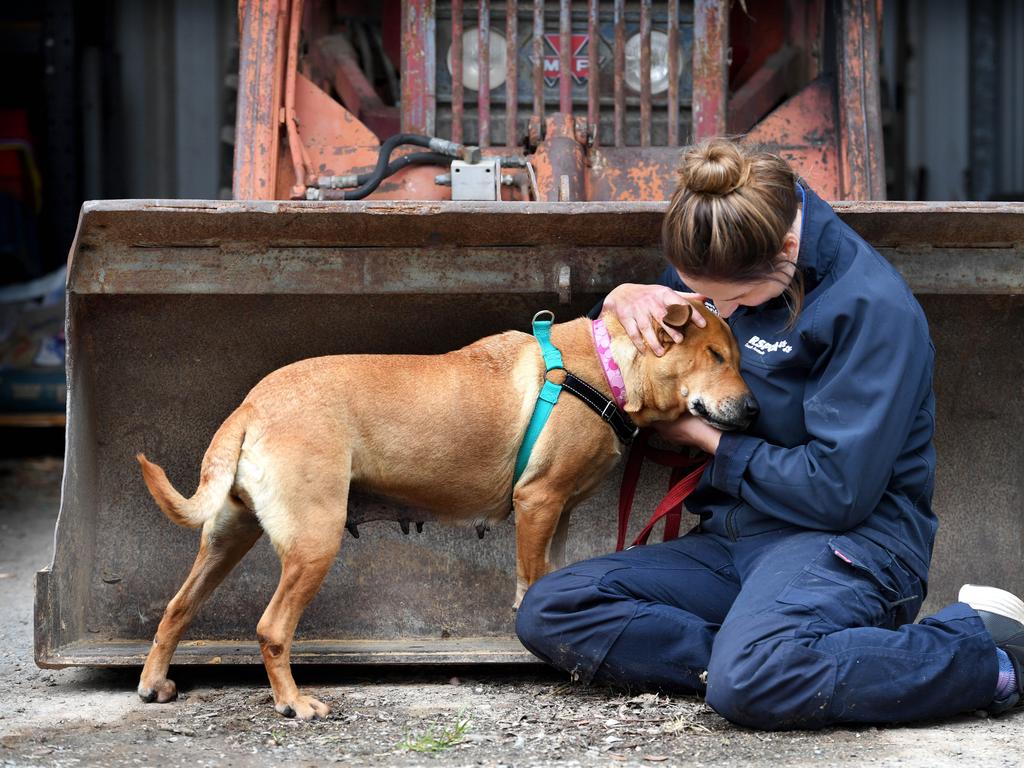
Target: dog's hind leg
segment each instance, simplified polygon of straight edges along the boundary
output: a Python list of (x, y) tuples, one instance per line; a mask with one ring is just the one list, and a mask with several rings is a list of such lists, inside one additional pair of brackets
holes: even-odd
[(296, 627), (306, 607), (319, 589), (338, 551), (346, 515), (324, 510), (315, 514), (318, 525), (308, 528), (292, 539), (286, 548), (280, 550), (282, 570), (278, 586), (257, 627), (257, 635), (275, 700), (275, 709), (284, 716), (305, 719), (328, 716), (330, 708), (315, 698), (301, 694), (294, 681), (290, 666), (290, 652)]
[(157, 630), (140, 679), (138, 694), (146, 702), (165, 702), (173, 700), (177, 694), (175, 683), (167, 678), (168, 668), (177, 644), (201, 605), (230, 571), (252, 547), (262, 533), (262, 529), (253, 514), (233, 498), (203, 526), (199, 551), (190, 573), (176, 595), (168, 604)]
[(255, 494), (254, 511), (280, 559), (281, 571), (278, 586), (257, 625), (257, 637), (278, 712), (286, 716), (307, 719), (327, 716), (331, 710), (325, 704), (298, 691), (290, 667), (290, 655), (295, 631), (302, 614), (319, 589), (339, 550), (346, 523), (352, 457), (343, 435), (328, 435), (326, 440), (311, 443), (306, 428), (300, 424), (292, 432), (282, 428), (264, 439), (261, 450), (266, 457), (260, 491)]

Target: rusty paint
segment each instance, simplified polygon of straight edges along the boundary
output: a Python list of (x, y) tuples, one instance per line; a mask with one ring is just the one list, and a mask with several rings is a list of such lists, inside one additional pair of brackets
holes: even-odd
[(625, 69), (625, 21), (624, 0), (614, 0), (613, 20), (614, 28), (614, 131), (614, 146), (623, 147), (625, 143), (624, 128), (626, 115), (624, 75)]
[(435, 0), (405, 0), (402, 4), (402, 120), (402, 131), (407, 132), (435, 135), (436, 79)]
[(532, 71), (533, 89), (533, 111), (530, 122), (531, 128), (531, 143), (535, 144), (539, 142), (540, 125), (544, 118), (543, 47), (544, 25), (544, 0), (534, 0), (533, 5)]
[(294, 182), (290, 190), (290, 198), (295, 199), (304, 199), (306, 188), (308, 163), (299, 136), (295, 118), (295, 86), (298, 64), (298, 49), (302, 16), (303, 0), (292, 0), (290, 9), (288, 47), (286, 63), (285, 94), (284, 108), (287, 139), (294, 175)]
[(517, 146), (519, 142), (517, 122), (518, 116), (518, 0), (506, 0), (506, 105), (505, 144), (510, 147)]
[(727, 75), (728, 21), (728, 3), (724, 0), (694, 0), (693, 83), (693, 133), (696, 140), (724, 134), (726, 128), (726, 103), (728, 91)]
[(598, 201), (625, 201), (640, 200), (663, 201), (668, 199), (674, 189), (675, 169), (678, 159), (678, 150), (670, 147), (604, 147), (590, 153), (589, 159), (590, 165), (587, 180), (587, 199)]
[(282, 70), (286, 49), (280, 43), (285, 0), (249, 0), (240, 11), (240, 56), (233, 178), (233, 196), (237, 199), (275, 199), (276, 173), (279, 148), (278, 133), (281, 84), (279, 74)]
[(747, 140), (760, 145), (785, 157), (822, 197), (829, 199), (842, 199), (837, 136), (835, 121), (835, 97), (832, 81), (822, 76), (775, 110), (748, 133)]
[(669, 83), (667, 103), (667, 142), (669, 146), (677, 146), (679, 142), (679, 95), (680, 83), (679, 60), (680, 56), (679, 41), (680, 30), (679, 25), (679, 0), (668, 0), (668, 71)]
[(641, 0), (640, 7), (641, 16), (640, 23), (641, 46), (640, 65), (641, 96), (640, 103), (640, 139), (642, 147), (650, 146), (651, 140), (651, 40), (652, 27), (651, 12), (651, 0)]
[(837, 90), (839, 141), (839, 159), (842, 175), (841, 198), (846, 199), (883, 199), (885, 194), (883, 143), (881, 132), (877, 31), (876, 3), (871, 0), (840, 0), (838, 40), (840, 39)]
[(464, 98), (463, 69), (463, 0), (452, 0), (452, 32), (451, 55), (452, 63), (451, 67), (452, 75), (452, 119), (451, 140), (458, 143), (463, 142)]
[[(255, 382), (270, 371), (302, 357), (342, 353), (439, 353), (507, 328), (527, 329), (531, 313), (571, 295), (559, 319), (581, 315), (610, 287), (662, 267), (659, 231), (666, 203), (309, 203), (302, 201), (140, 201), (91, 202), (83, 207), (68, 274), (68, 452), (52, 563), (36, 576), (35, 657), (42, 666), (138, 664), (165, 603), (183, 579), (196, 550), (197, 534), (168, 525), (146, 494), (130, 456), (141, 448), (162, 462), (176, 481), (194, 477), (211, 434)], [(1020, 416), (1011, 408), (990, 422), (1008, 456), (990, 468), (963, 439), (976, 431), (977, 413), (956, 407), (965, 397), (1013, 403), (1021, 385), (1015, 362), (1007, 368), (1006, 341), (1024, 335), (1023, 203), (848, 202), (835, 205), (838, 215), (901, 269), (921, 296), (937, 346), (936, 390), (945, 428), (936, 434), (936, 448), (958, 475), (982, 473), (969, 494), (939, 487), (935, 501), (939, 517), (973, 522), (986, 514), (1007, 530), (1021, 530), (1020, 510), (1005, 503), (1006, 469), (1024, 460)], [(481, 543), (472, 530), (427, 526), (422, 536), (405, 538), (393, 524), (369, 523), (357, 543), (346, 538), (341, 557), (303, 619), (303, 635), (293, 651), (297, 662), (434, 662), (527, 661), (515, 642), (508, 600), (514, 589), (514, 529), (503, 522)], [(279, 575), (275, 552), (262, 541), (200, 613), (174, 663), (258, 663), (253, 624)], [(613, 477), (574, 516), (570, 561), (605, 552), (613, 536), (617, 478)], [(354, 499), (355, 518), (394, 513)], [(641, 504), (656, 504), (664, 477), (644, 486)], [(1008, 574), (988, 574), (995, 581), (1020, 583), (1019, 551)], [(962, 545), (947, 538), (944, 566), (962, 559)], [(122, 580), (117, 586), (103, 582), (103, 570), (114, 564)], [(955, 597), (955, 580), (948, 577), (940, 600)], [(1011, 478), (1013, 494), (1022, 490), (1020, 474)], [(976, 498), (988, 486), (1003, 494)]]
[(590, 0), (588, 12), (588, 111), (587, 115), (588, 127), (588, 134), (594, 147), (599, 143), (600, 113), (600, 78), (599, 55), (600, 42), (599, 27), (599, 16), (600, 4), (599, 0)]
[[(361, 202), (340, 206), (307, 202), (102, 201), (85, 205), (82, 219), (89, 219), (77, 243), (68, 283), (70, 294), (109, 293), (189, 293), (189, 288), (177, 276), (199, 277), (214, 290), (230, 291), (232, 285), (247, 285), (245, 292), (258, 291), (260, 285), (288, 292), (333, 292), (339, 284), (321, 282), (296, 265), (245, 276), (246, 265), (257, 265), (263, 258), (274, 261), (293, 253), (329, 266), (333, 254), (320, 251), (343, 244), (351, 255), (371, 259), (374, 247), (387, 246), (402, 250), (392, 258), (400, 262), (433, 234), (457, 240), (459, 246), (483, 248), (480, 259), (500, 259), (491, 246), (543, 247), (545, 253), (579, 246), (658, 247), (657, 223), (665, 210), (665, 203), (523, 204), (383, 203)], [(1003, 276), (988, 285), (993, 290), (1024, 291), (1024, 274), (1019, 269), (1024, 203), (919, 203), (871, 201), (834, 203), (838, 214), (879, 249), (896, 254), (900, 260), (927, 259), (926, 249), (940, 249), (961, 255), (974, 249), (978, 261), (964, 260), (965, 275), (984, 260), (986, 271), (1003, 264)], [(459, 292), (483, 277), (483, 273), (467, 274), (464, 282), (438, 286), (438, 290)], [(365, 270), (345, 270), (353, 282), (346, 290), (371, 290), (362, 280)], [(460, 255), (439, 253), (420, 257), (441, 265)], [(396, 273), (379, 265), (367, 267), (392, 280)], [(471, 216), (475, 226), (467, 231), (463, 220)], [(413, 270), (405, 269), (409, 280), (420, 281)], [(521, 279), (540, 279), (525, 270)], [(608, 152), (639, 153), (634, 148)]]
[(353, 168), (367, 166), (371, 167), (376, 163), (379, 143), (373, 132), (334, 99), (299, 72), (296, 78), (295, 89), (295, 116), (302, 128), (301, 140), (308, 153), (310, 163), (309, 167), (314, 175), (339, 175), (352, 172)]
[[(310, 167), (316, 175), (358, 174), (372, 170), (377, 161), (379, 142), (374, 134), (347, 110), (300, 73), (296, 81), (296, 116), (302, 128), (301, 139), (310, 159)], [(440, 169), (436, 166), (414, 166), (404, 169), (386, 180), (368, 199), (375, 200), (450, 200), (450, 188), (436, 185), (434, 178)], [(393, 159), (420, 149), (409, 147), (399, 149), (392, 155)]]
[(479, 58), (478, 105), (478, 124), (479, 128), (478, 145), (482, 147), (490, 146), (490, 4), (489, 0), (478, 0), (478, 54)]
[(578, 139), (576, 122), (571, 114), (555, 113), (546, 119), (545, 137), (534, 156), (533, 161), (536, 172), (538, 189), (541, 200), (551, 201), (564, 200), (576, 201), (584, 199), (585, 185), (584, 173), (585, 165), (584, 147)]
[(565, 115), (572, 115), (572, 97), (571, 93), (572, 79), (572, 70), (571, 59), (573, 51), (571, 45), (571, 15), (570, 0), (560, 0), (559, 25), (559, 38), (560, 42), (559, 57), (559, 111)]
[[(358, 122), (349, 111), (330, 110), (342, 130), (306, 127), (317, 119), (310, 109), (321, 109), (324, 101), (309, 97), (306, 110), (285, 111), (289, 118), (288, 136), (300, 139), (288, 145), (292, 152), (281, 153), (279, 140), (270, 142), (277, 164), (268, 174), (283, 180), (275, 184), (277, 196), (294, 196), (298, 187), (290, 179), (295, 176), (297, 150), (308, 174), (330, 167), (333, 175), (368, 170), (366, 156), (378, 143), (365, 137), (364, 125), (375, 128), (370, 116), (381, 102), (359, 69), (352, 50), (342, 51), (329, 36), (313, 44), (308, 58), (318, 73), (326, 72), (346, 103), (365, 113)], [(751, 129), (751, 137), (772, 147), (791, 160), (799, 172), (827, 197), (850, 196), (858, 172), (864, 177), (864, 155), (851, 133), (840, 157), (840, 139), (850, 131), (836, 127), (834, 115), (841, 112), (826, 80), (807, 87)], [(563, 175), (569, 177), (572, 199), (662, 199), (670, 194), (674, 181), (674, 162), (663, 161), (660, 148), (652, 147), (652, 99), (641, 94), (639, 113), (642, 149), (653, 152), (632, 155), (629, 168), (619, 168), (613, 154), (590, 153), (581, 175), (576, 172), (576, 150), (566, 146), (564, 156), (548, 147), (541, 153), (537, 167), (548, 186), (544, 196), (556, 196)], [(728, 114), (731, 128), (747, 125), (794, 86), (803, 71), (806, 49), (816, 49), (821, 41), (812, 36), (820, 27), (821, 1), (816, 0), (804, 12), (790, 14), (788, 25), (807, 34), (771, 59), (733, 96)], [(620, 149), (625, 142), (627, 107), (624, 86), (625, 1), (614, 0), (611, 7), (614, 25), (614, 144)], [(410, 29), (422, 36), (433, 23), (434, 3), (427, 0), (412, 0), (404, 6), (403, 27), (406, 54), (414, 58), (403, 79), (403, 91), (424, 79), (428, 66), (421, 54), (424, 38), (419, 36), (415, 56), (409, 52)], [(543, 64), (544, 6), (542, 1), (533, 3), (533, 114), (529, 123), (529, 143), (536, 147), (544, 142)], [(562, 128), (561, 117), (555, 143), (571, 137), (580, 145), (594, 144), (601, 115), (598, 45), (591, 45), (587, 55), (592, 73), (587, 86), (586, 124)], [(432, 184), (433, 169), (410, 167), (382, 185), (374, 198), (447, 199), (449, 190)], [(641, 89), (650, 92), (650, 31), (653, 24), (652, 2), (643, 0), (637, 4), (641, 29)], [(723, 35), (722, 1), (698, 0), (695, 7), (695, 31), (712, 29)], [(510, 55), (507, 64), (508, 93), (504, 132), (508, 143), (516, 143), (515, 55)], [(718, 57), (719, 70), (724, 74), (724, 47), (703, 32), (694, 47), (694, 61)], [(433, 94), (428, 88), (414, 98), (405, 98), (403, 121), (406, 125), (425, 109), (433, 120)], [(506, 53), (518, 50), (516, 4), (505, 6)], [(670, 47), (681, 46), (678, 33), (680, 6), (678, 0), (670, 0), (667, 9)], [(587, 0), (587, 30), (595, 41), (600, 28), (600, 0)], [(571, 2), (559, 0), (559, 39), (571, 34)], [(859, 123), (868, 127), (878, 116), (863, 112), (871, 106), (863, 98), (844, 111), (849, 125), (855, 125), (856, 107), (868, 116)], [(867, 8), (874, 13), (873, 0), (849, 1), (851, 9), (844, 24), (855, 27), (862, 19), (853, 12)], [(668, 94), (669, 114), (679, 114), (678, 72), (673, 72)], [(453, 77), (453, 135), (462, 128), (457, 93), (462, 78)], [(847, 67), (847, 97), (857, 93), (858, 65), (855, 61)], [(490, 101), (478, 92), (478, 110), (483, 100), (482, 143), (487, 143)], [(694, 132), (709, 131), (699, 127), (700, 78), (694, 75)], [(863, 48), (863, 40), (854, 35), (839, 36), (847, 40), (847, 59)], [(670, 147), (682, 140), (677, 120), (669, 120), (668, 143)], [(570, 114), (572, 107), (571, 76), (560, 78), (559, 99), (561, 106), (567, 84)], [(571, 66), (571, 45), (560, 45), (559, 67)], [(490, 0), (484, 0), (477, 9), (489, 19)], [(453, 44), (462, 23), (452, 15)], [(294, 80), (295, 97), (310, 90)], [(669, 69), (678, 69), (678, 55), (669, 55)], [(503, 188), (503, 197), (515, 197), (518, 192)], [(455, 0), (453, 12), (463, 7), (463, 0)], [(723, 108), (724, 90), (720, 90), (718, 109)], [(244, 20), (254, 7), (240, 10)], [(292, 69), (281, 62), (281, 71)], [(559, 166), (569, 173), (555, 173)], [(263, 197), (275, 194), (272, 187)]]

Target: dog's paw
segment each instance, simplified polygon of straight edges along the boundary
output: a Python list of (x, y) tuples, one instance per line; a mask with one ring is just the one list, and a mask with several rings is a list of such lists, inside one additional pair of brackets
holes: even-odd
[(149, 703), (155, 702), (160, 703), (166, 703), (177, 699), (177, 691), (175, 683), (167, 678), (150, 685), (140, 682), (137, 690), (140, 697), (144, 702)]
[(512, 607), (513, 612), (517, 612), (521, 604), (527, 590), (527, 586), (523, 583), (519, 583), (517, 586), (515, 597)]
[(330, 707), (311, 696), (299, 695), (291, 702), (283, 702), (275, 705), (276, 711), (286, 717), (307, 720), (325, 718), (330, 714)]

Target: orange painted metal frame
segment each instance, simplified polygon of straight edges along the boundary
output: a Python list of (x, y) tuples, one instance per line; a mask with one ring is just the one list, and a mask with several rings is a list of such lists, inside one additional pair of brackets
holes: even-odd
[(233, 176), (233, 195), (235, 199), (274, 199), (276, 195), (276, 173), (278, 164), (281, 93), (286, 51), (284, 37), (289, 6), (288, 0), (241, 0), (239, 4), (240, 44), (240, 59)]
[(692, 105), (694, 139), (698, 141), (725, 133), (728, 96), (728, 36), (729, 2), (720, 0), (694, 0), (693, 99)]
[[(834, 17), (825, 19), (824, 0), (786, 4), (785, 37), (789, 42), (761, 62), (735, 93), (729, 95), (729, 3), (725, 0), (693, 0), (692, 135), (679, 137), (684, 142), (737, 131), (787, 157), (820, 193), (830, 199), (880, 199), (885, 195), (879, 107), (877, 49), (880, 24), (879, 0), (836, 0)], [(242, 41), (234, 188), (236, 199), (300, 198), (318, 176), (362, 173), (373, 167), (380, 138), (319, 87), (329, 83), (357, 113), (364, 104), (385, 108), (369, 82), (359, 76), (352, 50), (342, 51), (329, 36), (313, 42), (302, 64), (297, 53), (303, 24), (303, 0), (240, 0), (239, 15)], [(671, 195), (678, 149), (648, 145), (650, 109), (640, 111), (648, 120), (641, 147), (623, 146), (619, 140), (623, 115), (618, 86), (615, 95), (615, 147), (597, 147), (593, 87), (585, 114), (574, 115), (572, 102), (560, 93), (562, 111), (531, 119), (531, 139), (538, 142), (533, 157), (541, 200), (660, 200)], [(404, 0), (402, 7), (402, 131), (434, 134), (436, 122), (436, 0)], [(451, 191), (433, 183), (437, 168), (409, 167), (388, 180), (371, 196), (378, 199), (446, 199)], [(821, 63), (820, 43), (827, 26), (835, 27), (835, 65)], [(644, 1), (642, 12), (643, 61), (649, 59), (650, 6)], [(489, 154), (523, 153), (523, 146), (491, 147)], [(560, 33), (565, 37), (567, 1), (559, 3)], [(588, 28), (593, 27), (595, 2), (588, 3)], [(479, 99), (483, 124), (491, 100)], [(535, 28), (542, 3), (533, 5)], [(506, 196), (519, 197), (520, 191), (506, 190)], [(641, 80), (649, 92), (650, 77)]]

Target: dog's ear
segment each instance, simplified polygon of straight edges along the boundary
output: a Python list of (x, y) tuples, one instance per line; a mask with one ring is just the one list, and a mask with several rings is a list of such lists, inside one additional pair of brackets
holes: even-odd
[(686, 324), (692, 316), (693, 308), (691, 304), (687, 302), (686, 303), (674, 304), (668, 306), (663, 322), (676, 328), (680, 328)]
[(657, 337), (662, 344), (667, 346), (674, 343), (674, 339), (669, 334), (662, 326), (662, 324), (670, 326), (680, 331), (691, 318), (693, 310), (692, 305), (688, 303), (681, 303), (669, 305), (661, 323), (657, 324), (656, 329)]

